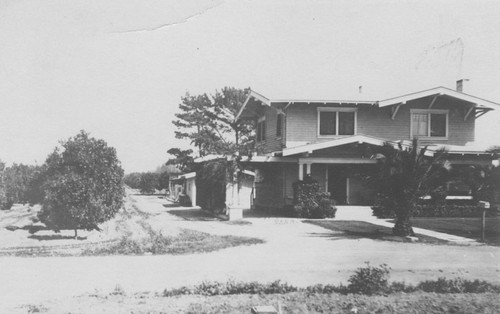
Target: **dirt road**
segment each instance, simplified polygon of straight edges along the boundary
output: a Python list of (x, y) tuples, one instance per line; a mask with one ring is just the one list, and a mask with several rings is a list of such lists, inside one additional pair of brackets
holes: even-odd
[(133, 202), (140, 211), (149, 214), (149, 223), (167, 229), (188, 228), (206, 232), (258, 237), (266, 240), (265, 244), (237, 247), (210, 253), (176, 256), (53, 257), (35, 258), (0, 257), (0, 313), (19, 304), (35, 304), (43, 300), (69, 297), (95, 291), (110, 292), (118, 286), (128, 293), (143, 291), (161, 291), (165, 288), (198, 283), (204, 280), (225, 280), (231, 277), (238, 280), (267, 282), (278, 279), (300, 286), (318, 283), (333, 283), (346, 282), (352, 271), (368, 260), (374, 266), (385, 262), (392, 268), (391, 279), (412, 282), (444, 276), (450, 278), (459, 276), (471, 279), (480, 279), (500, 283), (500, 248), (485, 246), (445, 246), (377, 241), (368, 239), (345, 239), (325, 229), (293, 219), (265, 218), (254, 218), (246, 220), (251, 224), (233, 225), (226, 222), (199, 219), (185, 220), (183, 215), (171, 208), (165, 207), (165, 200), (150, 196), (131, 196), (128, 201)]

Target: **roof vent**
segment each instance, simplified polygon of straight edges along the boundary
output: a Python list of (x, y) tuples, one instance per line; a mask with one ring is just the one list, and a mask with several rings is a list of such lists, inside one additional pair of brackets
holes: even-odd
[(456, 81), (456, 91), (461, 92), (463, 92), (464, 82), (469, 81), (469, 79), (461, 79)]

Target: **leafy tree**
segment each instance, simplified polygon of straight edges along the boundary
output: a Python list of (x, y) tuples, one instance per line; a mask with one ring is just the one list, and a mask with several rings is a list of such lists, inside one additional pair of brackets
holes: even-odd
[(169, 154), (175, 157), (170, 159), (166, 162), (166, 165), (174, 165), (178, 167), (181, 171), (186, 172), (192, 171), (194, 164), (194, 159), (192, 155), (193, 151), (190, 149), (186, 150), (182, 150), (178, 148), (172, 148), (167, 151), (168, 155)]
[(155, 192), (155, 189), (158, 185), (158, 178), (160, 176), (156, 173), (148, 172), (142, 174), (140, 180), (139, 188), (141, 193), (144, 194), (150, 194)]
[[(236, 116), (244, 102), (246, 90), (242, 90), (230, 87), (225, 87), (220, 91), (216, 91), (214, 95), (209, 96), (206, 94), (195, 96), (188, 94), (182, 98), (182, 102), (179, 106), (180, 113), (175, 114), (177, 119), (172, 122), (177, 126), (176, 138), (189, 140), (197, 149), (197, 155), (203, 156), (210, 154), (227, 155), (231, 155), (236, 152), (243, 154), (248, 154), (253, 142), (253, 130), (251, 121), (235, 121)], [(168, 161), (168, 165), (177, 162), (184, 168), (189, 168), (189, 158), (194, 153), (190, 150), (181, 150), (177, 148), (173, 148), (167, 152), (175, 157)]]
[(40, 166), (32, 166), (14, 163), (13, 165), (5, 169), (4, 177), (6, 204), (6, 208), (10, 208), (15, 203), (24, 203), (31, 202), (34, 196), (35, 191), (40, 191), (39, 187), (35, 186), (33, 181), (40, 171)]
[(142, 173), (137, 172), (133, 172), (124, 176), (124, 183), (128, 186), (133, 189), (138, 189), (140, 188), (140, 184)]
[(168, 171), (163, 171), (165, 172), (160, 173), (158, 179), (158, 183), (157, 188), (160, 190), (166, 189), (167, 191), (169, 188), (169, 183), (170, 175)]
[(392, 208), (396, 216), (396, 222), (392, 232), (399, 236), (406, 236), (414, 234), (410, 222), (410, 218), (419, 198), (429, 193), (446, 182), (447, 172), (449, 168), (448, 164), (444, 159), (445, 155), (444, 151), (436, 152), (433, 157), (425, 156), (428, 147), (420, 148), (417, 140), (415, 138), (409, 147), (403, 148), (400, 142), (397, 149), (389, 144), (384, 145), (380, 153), (376, 155), (379, 167), (378, 185), (379, 189), (379, 194), (385, 199), (385, 206)]
[(44, 185), (45, 196), (39, 216), (40, 220), (50, 228), (56, 231), (63, 229), (73, 229), (77, 239), (77, 229), (83, 229), (89, 230), (94, 229), (99, 230), (98, 225), (114, 217), (123, 204), (124, 191), (122, 182), (123, 176), (123, 170), (117, 157), (115, 149), (108, 146), (104, 140), (92, 138), (84, 130), (77, 135), (61, 143), (62, 150), (56, 148), (46, 161), (46, 179)]
[(460, 180), (464, 182), (470, 189), (472, 197), (476, 201), (482, 201), (495, 202), (500, 189), (500, 166), (488, 165), (472, 165), (458, 170)]

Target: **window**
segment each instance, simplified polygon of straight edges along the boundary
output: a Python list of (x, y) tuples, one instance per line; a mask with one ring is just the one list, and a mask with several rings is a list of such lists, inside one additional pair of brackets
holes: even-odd
[(356, 108), (318, 108), (318, 124), (319, 122), (318, 130), (319, 136), (333, 136), (354, 135), (356, 132)]
[(421, 110), (415, 109), (411, 111), (411, 137), (428, 137), (445, 138), (449, 135), (447, 133), (448, 125), (448, 110)]
[(256, 133), (257, 140), (258, 142), (263, 141), (265, 141), (266, 137), (266, 124), (265, 117), (260, 119), (259, 120), (257, 124), (257, 135)]
[(282, 114), (278, 114), (277, 116), (276, 129), (276, 135), (277, 137), (281, 137), (282, 136), (283, 126), (283, 116)]

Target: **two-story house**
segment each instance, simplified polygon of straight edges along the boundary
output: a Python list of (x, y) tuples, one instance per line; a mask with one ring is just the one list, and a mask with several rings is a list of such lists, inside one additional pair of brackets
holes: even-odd
[(473, 147), (476, 119), (500, 104), (444, 87), (430, 89), (383, 100), (362, 100), (363, 94), (359, 94), (359, 99), (328, 99), (324, 100), (304, 99), (271, 99), (254, 91), (250, 92), (236, 119), (254, 119), (256, 124), (256, 154), (250, 161), (255, 169), (256, 176), (254, 205), (258, 207), (279, 208), (293, 201), (292, 183), (308, 174), (318, 181), (323, 189), (329, 192), (337, 204), (370, 205), (374, 199), (374, 191), (368, 187), (362, 178), (376, 170), (375, 160), (371, 158), (376, 147), (388, 142), (411, 141), (413, 137), (418, 137), (422, 145), (429, 145), (428, 155), (443, 146), (448, 150), (451, 161), (455, 163), (491, 163), (492, 156), (484, 151)]

